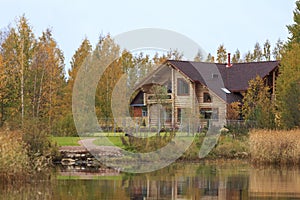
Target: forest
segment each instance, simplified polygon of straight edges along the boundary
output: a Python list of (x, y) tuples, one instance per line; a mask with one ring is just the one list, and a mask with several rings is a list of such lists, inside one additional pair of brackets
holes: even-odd
[[(29, 21), (25, 16), (20, 16), (16, 22), (15, 26), (1, 29), (0, 36), (0, 127), (11, 130), (22, 130), (33, 129), (38, 132), (42, 131), (48, 134), (64, 136), (71, 135), (76, 135), (72, 114), (72, 92), (78, 69), (82, 66), (88, 57), (100, 67), (107, 65), (107, 61), (113, 58), (118, 57), (104, 73), (98, 84), (95, 100), (96, 113), (99, 120), (108, 123), (112, 120), (111, 103), (112, 90), (119, 79), (125, 72), (128, 76), (128, 85), (132, 87), (151, 70), (161, 63), (168, 59), (182, 60), (184, 55), (176, 50), (171, 50), (165, 55), (156, 54), (152, 57), (141, 53), (135, 56), (125, 49), (121, 50), (109, 34), (99, 36), (99, 40), (94, 49), (86, 37), (74, 53), (70, 64), (71, 66), (66, 75), (65, 70), (66, 65), (63, 52), (59, 47), (58, 42), (53, 38), (51, 29), (46, 29), (40, 37), (35, 36)], [(232, 55), (231, 63), (246, 62), (254, 62), (276, 60), (281, 60), (280, 75), (277, 80), (276, 101), (269, 102), (270, 108), (263, 112), (263, 105), (270, 99), (267, 93), (263, 94), (267, 98), (254, 99), (248, 95), (246, 101), (258, 101), (252, 108), (243, 108), (244, 119), (266, 121), (258, 118), (265, 112), (273, 112), (272, 116), (268, 115), (268, 119), (274, 121), (267, 128), (278, 128), (291, 129), (300, 125), (299, 102), (299, 58), (300, 18), (298, 1), (294, 16), (295, 24), (289, 25), (288, 28), (290, 35), (286, 42), (279, 39), (273, 48), (268, 39), (261, 45), (258, 41), (252, 50), (243, 54), (237, 49)], [(222, 43), (217, 50), (216, 55), (209, 53), (205, 59), (200, 50), (195, 56), (194, 61), (227, 63), (227, 49)], [(265, 88), (254, 83), (252, 89), (258, 88), (262, 93)]]

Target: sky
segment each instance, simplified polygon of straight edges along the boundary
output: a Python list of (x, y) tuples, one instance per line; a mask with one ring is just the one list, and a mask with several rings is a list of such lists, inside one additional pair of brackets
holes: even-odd
[(82, 1), (78, 0), (0, 0), (0, 28), (4, 28), (9, 25), (14, 26), (17, 18), (24, 14), (28, 18), (31, 25), (36, 36), (40, 36), (42, 32), (48, 28), (52, 30), (54, 38), (64, 53), (65, 57), (66, 68), (70, 67), (70, 61), (76, 50), (80, 45), (84, 38), (88, 38), (93, 46), (97, 43), (100, 33), (105, 35), (109, 33), (113, 36), (128, 31), (144, 28), (153, 28), (166, 29), (177, 32), (186, 36), (193, 40), (198, 44), (208, 53), (216, 54), (217, 49), (220, 44), (224, 44), (228, 52), (234, 53), (237, 48), (244, 54), (249, 50), (252, 50), (256, 42), (263, 44), (268, 38), (273, 46), (278, 39), (287, 40), (289, 35), (286, 26), (293, 23), (293, 11), (295, 8), (295, 0), (184, 0), (143, 0), (86, 0)]

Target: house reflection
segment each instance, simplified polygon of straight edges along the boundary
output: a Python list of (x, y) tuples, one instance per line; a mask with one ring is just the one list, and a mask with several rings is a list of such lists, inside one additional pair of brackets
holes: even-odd
[(128, 194), (129, 192), (130, 199), (139, 200), (167, 199), (181, 200), (204, 199), (216, 199), (220, 200), (227, 199), (244, 199), (248, 197), (248, 176), (228, 177), (224, 179), (226, 180), (221, 180), (215, 177), (207, 178), (199, 177), (195, 177), (178, 176), (170, 178), (172, 180), (153, 180), (149, 180), (147, 177), (146, 180), (134, 181), (133, 180), (129, 181)]

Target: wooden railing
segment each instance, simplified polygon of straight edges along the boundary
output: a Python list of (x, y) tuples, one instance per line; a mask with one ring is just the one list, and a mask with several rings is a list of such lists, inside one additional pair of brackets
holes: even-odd
[(146, 104), (164, 103), (171, 103), (174, 98), (173, 94), (171, 93), (169, 93), (165, 95), (150, 94), (146, 94)]

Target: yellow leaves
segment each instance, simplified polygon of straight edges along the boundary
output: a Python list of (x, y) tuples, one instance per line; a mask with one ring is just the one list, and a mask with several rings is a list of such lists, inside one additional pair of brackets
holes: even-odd
[(240, 109), (241, 103), (239, 102), (232, 102), (232, 103), (228, 105), (227, 110), (227, 119), (232, 120), (238, 120), (239, 118), (241, 107)]

